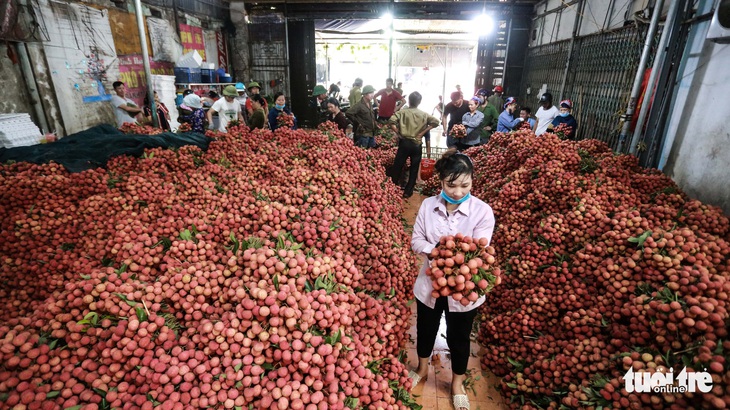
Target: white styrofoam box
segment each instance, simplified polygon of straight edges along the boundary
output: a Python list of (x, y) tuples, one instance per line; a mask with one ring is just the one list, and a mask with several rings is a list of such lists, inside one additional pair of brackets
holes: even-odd
[(197, 50), (192, 50), (181, 57), (178, 61), (177, 66), (179, 67), (196, 68), (200, 68), (203, 61), (202, 57)]
[(12, 114), (0, 114), (0, 146), (11, 148), (21, 146), (34, 145), (39, 143), (42, 137), (40, 129), (34, 123), (28, 113), (14, 113)]

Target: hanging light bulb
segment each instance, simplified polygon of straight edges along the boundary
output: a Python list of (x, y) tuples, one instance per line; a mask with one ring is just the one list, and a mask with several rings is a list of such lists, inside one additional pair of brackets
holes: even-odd
[(476, 30), (479, 36), (485, 36), (489, 34), (493, 31), (494, 27), (494, 22), (491, 16), (485, 13), (487, 12), (483, 12), (475, 18), (474, 21), (476, 24)]

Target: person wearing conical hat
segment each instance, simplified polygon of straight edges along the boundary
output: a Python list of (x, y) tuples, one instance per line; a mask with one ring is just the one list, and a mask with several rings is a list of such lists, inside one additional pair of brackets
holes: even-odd
[(322, 85), (316, 85), (313, 90), (312, 94), (311, 107), (317, 111), (317, 125), (321, 124), (327, 120), (328, 108), (327, 104), (328, 96), (328, 92), (326, 88)]
[[(246, 102), (246, 110), (249, 117), (252, 115), (254, 110), (251, 101), (250, 97), (256, 94), (260, 94), (261, 87), (259, 83), (255, 81), (251, 81), (247, 87), (248, 95), (249, 97)], [(264, 97), (264, 103), (263, 108), (265, 112), (268, 112), (268, 102)]]
[(217, 100), (209, 110), (207, 116), (209, 124), (213, 125), (213, 114), (218, 112), (219, 122), (217, 130), (224, 133), (230, 121), (238, 121), (240, 125), (244, 123), (240, 104), (235, 99), (238, 95), (236, 88), (232, 85), (224, 87), (223, 94), (224, 98)]

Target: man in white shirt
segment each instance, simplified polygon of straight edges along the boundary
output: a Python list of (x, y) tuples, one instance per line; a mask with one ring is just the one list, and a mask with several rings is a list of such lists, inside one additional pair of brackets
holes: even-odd
[(222, 93), (224, 97), (216, 101), (208, 111), (207, 115), (209, 124), (213, 125), (213, 113), (218, 113), (219, 120), (218, 131), (226, 133), (229, 122), (234, 121), (238, 121), (240, 125), (244, 125), (241, 107), (240, 103), (235, 99), (238, 95), (236, 88), (232, 85), (230, 85), (225, 87)]
[(535, 115), (537, 119), (534, 129), (535, 129), (535, 134), (539, 136), (546, 132), (548, 127), (556, 116), (558, 116), (560, 112), (558, 108), (552, 105), (552, 95), (549, 93), (545, 93), (541, 96), (540, 101), (541, 107), (537, 111)]
[(117, 127), (121, 127), (125, 123), (143, 122), (142, 113), (143, 110), (139, 107), (130, 99), (126, 97), (126, 88), (123, 82), (117, 81), (113, 83), (113, 88), (116, 94), (112, 96), (110, 101), (113, 107), (117, 124)]

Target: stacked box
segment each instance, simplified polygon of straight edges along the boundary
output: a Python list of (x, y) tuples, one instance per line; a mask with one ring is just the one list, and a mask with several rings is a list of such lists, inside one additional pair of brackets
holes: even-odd
[(41, 140), (42, 134), (40, 130), (33, 122), (29, 114), (24, 113), (18, 114), (0, 114), (0, 147), (11, 148), (38, 144)]

